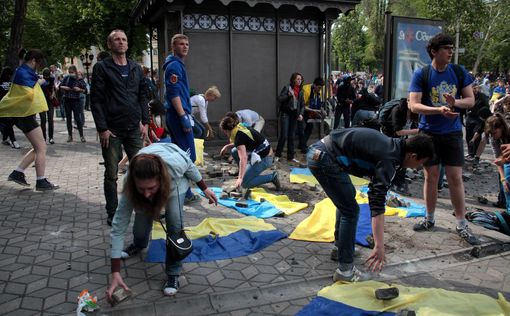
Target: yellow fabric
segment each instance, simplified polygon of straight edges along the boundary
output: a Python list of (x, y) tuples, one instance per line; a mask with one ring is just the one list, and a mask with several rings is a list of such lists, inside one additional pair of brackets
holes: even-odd
[(194, 141), (196, 156), (195, 165), (200, 166), (204, 165), (204, 139), (194, 139)]
[(249, 129), (245, 127), (242, 123), (239, 123), (232, 131), (231, 133), (230, 140), (231, 143), (234, 143), (236, 135), (239, 132), (241, 132), (247, 135), (250, 139), (254, 140), (254, 138)]
[(393, 284), (390, 286), (399, 288), (399, 297), (388, 301), (377, 300), (375, 297), (375, 289), (391, 287), (384, 283), (373, 281), (366, 281), (364, 282), (344, 283), (338, 282), (319, 291), (318, 295), (323, 297), (365, 310), (385, 312), (396, 312), (406, 308), (416, 311), (417, 315), (422, 316), (457, 315), (461, 316), (470, 315), (483, 315), (487, 316), (506, 315), (510, 315), (510, 305), (500, 293), (497, 300), (485, 295), (464, 293), (435, 288), (425, 288), (409, 287)]
[[(295, 174), (290, 174), (290, 182), (293, 183), (304, 183), (315, 184), (319, 184), (318, 182), (313, 175)], [(354, 186), (357, 186), (368, 185), (370, 181), (363, 178), (357, 177), (350, 175), (350, 178)]]
[(308, 207), (308, 203), (293, 202), (285, 195), (275, 195), (267, 192), (262, 188), (252, 188), (251, 191), (251, 199), (258, 201), (262, 198), (274, 205), (275, 207), (286, 215), (290, 215), (304, 209)]
[[(266, 223), (261, 219), (251, 216), (236, 219), (224, 218), (206, 218), (197, 226), (185, 228), (187, 236), (192, 240), (204, 237), (212, 233), (218, 236), (226, 236), (242, 229), (249, 230), (253, 232), (262, 231), (268, 231), (277, 229), (272, 224)], [(153, 224), (152, 235), (152, 239), (166, 239), (164, 231), (158, 221), (154, 221)]]
[(27, 117), (42, 112), (48, 111), (48, 106), (42, 90), (38, 83), (32, 88), (25, 86), (18, 85), (13, 83), (10, 88), (8, 93), (0, 100), (0, 117)]
[(502, 95), (503, 97), (503, 94), (501, 93), (493, 93), (492, 97), (491, 97), (490, 101), (494, 101), (493, 102), (498, 100), (498, 98), (499, 100)]
[[(314, 209), (311, 215), (300, 223), (297, 226), (293, 232), (289, 236), (290, 239), (320, 242), (330, 242), (334, 241), (334, 225), (336, 221), (336, 208), (331, 199), (326, 198), (315, 205)], [(385, 216), (390, 216), (397, 215), (404, 218), (408, 212), (405, 210), (386, 206)], [(356, 200), (358, 204), (368, 204), (368, 197), (357, 190)]]
[(289, 237), (290, 239), (310, 241), (321, 242), (330, 242), (334, 241), (334, 227), (336, 219), (336, 208), (330, 198), (326, 198), (315, 205), (314, 209), (311, 215), (300, 223), (298, 225)]

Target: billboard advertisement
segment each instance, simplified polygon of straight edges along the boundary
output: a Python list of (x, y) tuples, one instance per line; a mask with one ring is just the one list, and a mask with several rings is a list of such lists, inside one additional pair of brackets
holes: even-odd
[(442, 31), (443, 25), (443, 21), (421, 19), (392, 16), (392, 43), (391, 72), (390, 99), (395, 99), (407, 97), (407, 91), (414, 72), (417, 68), (421, 68), (431, 62), (431, 60), (427, 53), (426, 48), (429, 39)]

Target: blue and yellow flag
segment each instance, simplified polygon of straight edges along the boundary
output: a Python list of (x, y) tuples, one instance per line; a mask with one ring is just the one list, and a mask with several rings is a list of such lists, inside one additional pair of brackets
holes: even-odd
[(39, 79), (36, 73), (29, 67), (25, 63), (23, 65), (17, 68), (14, 78), (8, 93), (0, 100), (0, 117), (27, 117), (42, 112), (48, 111), (47, 103), (42, 90), (37, 81)]
[[(319, 183), (308, 168), (292, 168), (290, 174), (290, 183), (306, 183), (314, 185), (320, 184)], [(369, 180), (351, 175), (350, 174), (350, 178), (354, 186), (369, 185)]]
[(394, 284), (390, 286), (399, 288), (399, 296), (395, 299), (384, 301), (375, 298), (375, 290), (390, 287), (386, 284), (374, 281), (346, 283), (338, 282), (319, 291), (318, 296), (296, 314), (302, 316), (312, 316), (329, 315), (344, 316), (379, 315), (394, 315), (398, 312), (405, 309), (415, 311), (416, 315), (425, 316), (444, 316), (487, 315), (496, 316), (510, 315), (510, 305), (500, 293), (498, 299), (494, 299), (486, 295), (465, 293), (435, 288), (426, 288), (408, 287)]
[[(185, 229), (193, 244), (193, 252), (182, 262), (203, 262), (233, 258), (248, 255), (257, 252), (279, 240), (287, 237), (286, 234), (276, 229), (273, 225), (264, 222), (264, 220), (253, 217), (238, 218), (240, 219), (208, 218), (204, 219), (199, 225)], [(165, 262), (166, 250), (166, 236), (159, 222), (153, 222), (152, 239), (150, 243), (146, 258), (146, 262)]]

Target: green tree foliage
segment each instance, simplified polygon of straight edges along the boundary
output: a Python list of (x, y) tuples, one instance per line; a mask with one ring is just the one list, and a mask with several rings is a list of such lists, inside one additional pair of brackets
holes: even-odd
[[(454, 37), (458, 26), (460, 47), (465, 48), (465, 53), (459, 55), (459, 63), (474, 71), (507, 71), (510, 67), (510, 25), (508, 21), (510, 17), (510, 0), (459, 0), (455, 1), (433, 0), (362, 0), (354, 12), (346, 16), (342, 14), (338, 19), (333, 30), (333, 42), (334, 54), (338, 59), (339, 65), (349, 65), (354, 70), (366, 70), (381, 69), (383, 61), (384, 47), (384, 11), (391, 11), (393, 15), (441, 20), (445, 22), (445, 32)], [(356, 34), (354, 30), (361, 30), (362, 35)], [(362, 60), (358, 64), (355, 60)]]
[(367, 44), (367, 37), (366, 33), (363, 29), (363, 25), (360, 21), (358, 11), (353, 11), (346, 15), (341, 15), (337, 22), (333, 27), (332, 43), (333, 45), (334, 55), (337, 57), (339, 69), (346, 70), (357, 70), (362, 68), (366, 65), (363, 59), (364, 55), (364, 51)]
[[(138, 0), (110, 0), (106, 1), (98, 0), (28, 0), (28, 8), (23, 37), (23, 46), (30, 48), (41, 48), (47, 55), (48, 63), (63, 62), (64, 57), (78, 56), (92, 45), (107, 50), (106, 38), (113, 29), (123, 29), (127, 33), (130, 46), (129, 54), (133, 57), (140, 55), (142, 51), (148, 47), (148, 42), (145, 35), (146, 31), (143, 26), (132, 26), (129, 17), (131, 12)], [(1, 16), (0, 21), (0, 27), (4, 35), (6, 30), (3, 19), (12, 19), (12, 17)], [(14, 0), (9, 0), (3, 5), (7, 6)], [(5, 48), (0, 46), (1, 52), (5, 53)]]

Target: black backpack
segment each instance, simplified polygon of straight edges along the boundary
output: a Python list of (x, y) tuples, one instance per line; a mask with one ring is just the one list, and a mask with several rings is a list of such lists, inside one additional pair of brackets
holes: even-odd
[(401, 104), (401, 102), (406, 102), (408, 101), (404, 98), (400, 99), (394, 99), (387, 102), (380, 108), (377, 119), (381, 127), (381, 132), (382, 132), (386, 135), (390, 136), (393, 132), (393, 127), (391, 115), (393, 108)]

